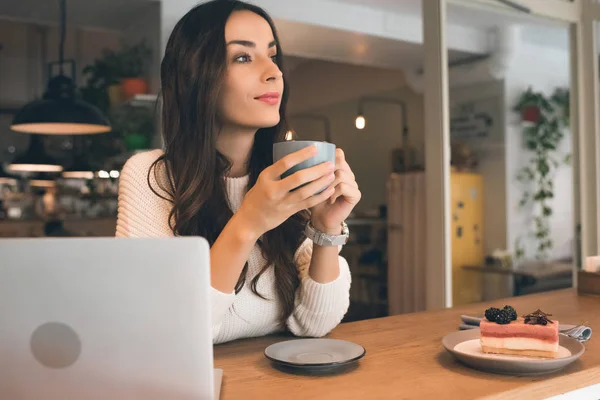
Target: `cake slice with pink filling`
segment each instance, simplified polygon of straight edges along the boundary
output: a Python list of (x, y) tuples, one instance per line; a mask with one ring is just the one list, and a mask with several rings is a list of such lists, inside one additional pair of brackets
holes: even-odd
[(538, 310), (521, 318), (517, 318), (516, 313), (512, 307), (508, 306), (501, 310), (494, 308), (486, 309), (486, 318), (480, 322), (480, 339), (483, 352), (545, 358), (558, 358), (559, 336), (558, 330), (559, 322), (548, 318), (552, 314), (547, 314), (538, 309)]

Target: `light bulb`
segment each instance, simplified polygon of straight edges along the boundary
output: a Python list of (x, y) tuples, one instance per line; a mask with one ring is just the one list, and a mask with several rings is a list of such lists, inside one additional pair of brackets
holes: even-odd
[(365, 128), (366, 124), (365, 118), (362, 115), (358, 115), (356, 118), (355, 124), (357, 129), (361, 130)]
[(291, 141), (293, 138), (293, 132), (290, 130), (286, 132), (285, 139), (287, 141)]

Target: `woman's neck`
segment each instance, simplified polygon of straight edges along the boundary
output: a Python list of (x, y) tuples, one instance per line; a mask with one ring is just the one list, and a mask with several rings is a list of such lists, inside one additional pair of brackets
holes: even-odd
[(224, 127), (221, 130), (217, 139), (217, 148), (232, 164), (231, 168), (229, 172), (229, 177), (235, 178), (244, 176), (248, 174), (248, 164), (249, 158), (254, 142), (254, 137), (257, 130), (245, 130), (238, 127), (234, 128)]

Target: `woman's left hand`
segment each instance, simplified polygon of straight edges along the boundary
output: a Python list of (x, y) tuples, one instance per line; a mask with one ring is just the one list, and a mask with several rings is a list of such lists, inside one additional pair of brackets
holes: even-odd
[(335, 178), (331, 186), (335, 188), (333, 195), (327, 200), (315, 206), (311, 210), (311, 222), (316, 229), (329, 234), (339, 235), (341, 232), (341, 227), (342, 223), (349, 215), (361, 198), (361, 193), (355, 180), (354, 174), (345, 159), (344, 153), (339, 147), (336, 152)]

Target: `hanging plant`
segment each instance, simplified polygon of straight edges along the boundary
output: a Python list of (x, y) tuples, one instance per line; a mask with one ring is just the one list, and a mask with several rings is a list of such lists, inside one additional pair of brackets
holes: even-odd
[[(559, 149), (565, 135), (565, 130), (569, 125), (569, 91), (564, 89), (557, 89), (550, 98), (539, 92), (534, 92), (530, 87), (522, 95), (513, 110), (521, 114), (525, 147), (530, 151), (532, 155), (528, 165), (521, 169), (517, 176), (517, 180), (527, 186), (523, 193), (520, 203), (521, 207), (531, 206), (533, 229), (532, 235), (536, 244), (536, 259), (546, 259), (549, 251), (554, 246), (550, 234), (550, 219), (553, 214), (551, 202), (554, 197), (554, 187), (553, 180), (556, 170), (562, 165), (570, 163), (570, 155), (559, 155)], [(525, 254), (523, 239), (519, 238), (517, 242), (516, 258), (522, 258)]]
[(542, 112), (551, 110), (552, 106), (544, 97), (541, 93), (534, 93), (530, 86), (521, 96), (517, 104), (515, 105), (514, 110), (520, 113), (523, 123), (530, 126), (538, 123), (542, 116)]

